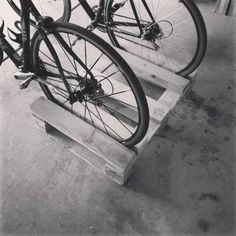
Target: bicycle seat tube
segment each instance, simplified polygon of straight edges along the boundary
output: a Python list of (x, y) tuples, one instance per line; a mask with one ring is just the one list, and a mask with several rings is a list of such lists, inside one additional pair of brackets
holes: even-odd
[(93, 22), (93, 24), (95, 24), (96, 25), (101, 18), (102, 14), (104, 10), (105, 0), (101, 0), (99, 1), (98, 10), (96, 16)]
[(30, 64), (31, 62), (30, 57), (31, 59), (30, 52), (30, 16), (29, 5), (30, 0), (20, 0), (21, 8), (21, 21), (22, 39), (23, 58), (23, 64), (21, 69), (23, 72), (27, 72), (30, 71), (31, 66)]

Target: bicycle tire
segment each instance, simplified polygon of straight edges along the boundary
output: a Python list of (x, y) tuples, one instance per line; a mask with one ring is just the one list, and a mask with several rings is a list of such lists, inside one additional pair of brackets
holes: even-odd
[[(54, 19), (57, 21), (60, 22), (69, 22), (71, 15), (71, 2), (70, 0), (61, 0), (60, 6), (59, 6), (56, 8), (57, 14), (60, 13), (60, 15), (56, 17), (58, 19)], [(37, 4), (36, 1), (32, 0), (33, 3), (38, 5), (36, 5), (37, 10), (39, 10), (40, 14), (42, 14), (44, 16), (50, 16), (52, 15), (48, 14), (48, 8), (50, 9), (50, 6), (52, 6), (52, 5), (46, 5), (47, 7), (42, 8), (45, 3), (41, 3), (41, 1), (39, 0), (39, 2)], [(13, 10), (20, 16), (20, 11), (21, 13), (19, 2), (19, 0), (7, 0), (7, 1)], [(31, 25), (36, 26), (36, 22), (32, 19), (30, 19), (30, 21)], [(47, 0), (47, 3), (45, 4), (50, 4), (50, 0), (49, 1)], [(47, 14), (44, 13), (45, 9), (46, 9)], [(54, 3), (52, 4), (55, 4), (55, 1), (53, 1)], [(53, 7), (55, 8), (55, 5), (53, 5)], [(60, 9), (62, 10), (57, 10)], [(63, 1), (63, 3), (61, 2)]]
[[(76, 96), (77, 100), (73, 105), (69, 104), (68, 94), (60, 86), (64, 86), (62, 82), (61, 77), (57, 71), (58, 65), (52, 65), (52, 60), (44, 44), (44, 41), (37, 30), (32, 39), (32, 61), (35, 73), (56, 86), (51, 88), (43, 83), (39, 83), (47, 98), (82, 118), (125, 145), (131, 147), (138, 143), (145, 135), (147, 131), (149, 122), (149, 112), (146, 98), (143, 90), (137, 78), (131, 69), (121, 56), (108, 44), (103, 40), (91, 32), (83, 28), (73, 24), (67, 23), (57, 23), (55, 22), (51, 24), (49, 37), (63, 67), (63, 71), (67, 76), (66, 78), (69, 83), (70, 88)], [(119, 103), (126, 106), (135, 110), (135, 122), (133, 131), (124, 123), (125, 115), (118, 107), (114, 108), (113, 103), (118, 95)], [(62, 44), (58, 43), (58, 33), (74, 51), (78, 49), (80, 55), (79, 59), (75, 56), (68, 53), (67, 47)], [(90, 87), (93, 81), (92, 77), (96, 78), (96, 85), (95, 89)], [(85, 71), (83, 65), (86, 65), (92, 75)], [(83, 113), (85, 117), (81, 116), (79, 109), (82, 105)], [(125, 93), (125, 101), (120, 97), (121, 93)], [(106, 117), (107, 113), (103, 114), (104, 109), (109, 113), (109, 118)], [(103, 122), (100, 126), (95, 122)], [(84, 60), (84, 64), (80, 63), (79, 60)], [(112, 102), (106, 101), (112, 99)], [(60, 54), (65, 52), (65, 55)]]
[(0, 47), (0, 66), (2, 64), (3, 60), (3, 54), (4, 56), (3, 51)]
[[(154, 39), (159, 49), (152, 48), (149, 50), (146, 49), (146, 54), (143, 58), (166, 69), (184, 77), (189, 75), (199, 66), (203, 59), (206, 51), (207, 43), (207, 32), (204, 20), (198, 7), (192, 0), (172, 1), (173, 0), (165, 1), (166, 0), (160, 1), (150, 0), (150, 1), (146, 1), (149, 5), (151, 1), (153, 3), (150, 8), (154, 16), (154, 9), (155, 13), (160, 15), (160, 18), (155, 20), (158, 24), (160, 28), (163, 27), (162, 33), (167, 35), (161, 36), (164, 38)], [(114, 4), (121, 1), (113, 0), (108, 0), (105, 11), (105, 16), (106, 22), (109, 22), (108, 31), (109, 38), (114, 45), (127, 51), (131, 51), (137, 53), (138, 48), (135, 50), (130, 46), (132, 42), (122, 42), (127, 39), (122, 39), (119, 32), (115, 32), (119, 27), (115, 26), (126, 16), (125, 9), (122, 9), (122, 7), (113, 14), (112, 12)], [(137, 7), (136, 10), (140, 10), (139, 17), (142, 13), (143, 19), (140, 18), (146, 25), (150, 23), (144, 15), (145, 9), (137, 9), (139, 1), (135, 1)], [(140, 48), (140, 54), (145, 50), (144, 45), (150, 47), (150, 43), (146, 41), (149, 41), (145, 39), (139, 42)], [(129, 14), (130, 19), (126, 20), (131, 22), (133, 20)], [(124, 16), (118, 12), (123, 10)], [(191, 31), (187, 32), (188, 27), (191, 27)], [(158, 50), (159, 54), (154, 53), (154, 50)], [(127, 11), (129, 2), (126, 1), (127, 7), (126, 11)], [(194, 47), (193, 46), (194, 41), (196, 39), (196, 43)], [(185, 20), (188, 16), (190, 20)], [(180, 38), (184, 35), (183, 40)], [(127, 47), (123, 46), (127, 43)], [(181, 20), (180, 23), (176, 21)], [(168, 43), (169, 48), (166, 47)], [(117, 24), (115, 20), (115, 19), (117, 19)], [(139, 56), (144, 56), (136, 54)], [(170, 12), (166, 11), (170, 10)], [(182, 23), (182, 27), (180, 27)]]

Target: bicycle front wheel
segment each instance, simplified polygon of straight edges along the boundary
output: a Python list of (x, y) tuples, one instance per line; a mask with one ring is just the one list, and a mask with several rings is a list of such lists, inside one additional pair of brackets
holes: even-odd
[[(149, 117), (147, 102), (141, 86), (134, 73), (127, 64), (113, 48), (100, 38), (87, 30), (73, 24), (57, 23), (53, 23), (50, 32), (47, 36), (57, 54), (60, 61), (60, 66), (51, 54), (38, 30), (35, 34), (32, 40), (32, 44), (33, 62), (35, 73), (45, 80), (40, 84), (48, 99), (56, 103), (117, 140), (127, 146), (132, 146), (139, 142), (145, 135), (148, 127)], [(67, 81), (68, 86), (63, 82), (63, 78)]]
[(134, 0), (108, 0), (106, 7), (105, 18), (108, 23), (108, 33), (111, 40), (114, 45), (162, 67), (168, 70), (183, 76), (187, 76), (197, 68), (201, 62), (205, 53), (207, 41), (207, 36), (205, 24), (202, 16), (196, 4), (191, 0)]
[[(69, 0), (31, 0), (39, 12), (42, 16), (50, 16), (55, 20), (61, 22), (67, 22), (70, 20), (71, 12), (71, 1)], [(19, 16), (21, 11), (20, 8), (20, 0), (7, 0), (9, 4), (15, 12), (16, 12)], [(36, 23), (32, 17), (30, 20), (31, 24), (35, 26), (37, 24)]]

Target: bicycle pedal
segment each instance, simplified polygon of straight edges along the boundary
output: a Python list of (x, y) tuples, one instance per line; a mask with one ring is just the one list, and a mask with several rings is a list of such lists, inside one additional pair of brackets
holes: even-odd
[(20, 88), (20, 89), (24, 89), (27, 88), (31, 81), (35, 79), (36, 77), (34, 73), (28, 72), (24, 73), (26, 72), (22, 72), (18, 71), (14, 76), (16, 80), (24, 80), (19, 84)]
[(20, 89), (26, 89), (30, 83), (30, 82), (36, 78), (35, 76), (33, 76), (29, 77), (29, 78), (25, 80), (20, 83)]
[(14, 76), (16, 80), (25, 80), (29, 78), (30, 77), (35, 76), (35, 74), (31, 72), (25, 72), (19, 71), (15, 73)]

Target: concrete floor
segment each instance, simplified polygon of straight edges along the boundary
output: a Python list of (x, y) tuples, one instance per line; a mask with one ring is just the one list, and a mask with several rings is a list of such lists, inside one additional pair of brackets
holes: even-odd
[(206, 56), (200, 68), (197, 80), (190, 95), (180, 101), (173, 111), (166, 127), (160, 136), (155, 136), (149, 147), (136, 163), (134, 172), (125, 186), (119, 186), (95, 169), (83, 162), (66, 149), (35, 128), (28, 105), (42, 93), (37, 85), (33, 85), (27, 90), (21, 92), (12, 76), (16, 70), (11, 62), (7, 61), (0, 67), (0, 123), (0, 166), (1, 170), (0, 181), (0, 206), (0, 235), (115, 235), (234, 235), (235, 221), (234, 215), (235, 203), (235, 139), (236, 131), (235, 70), (236, 51), (235, 30), (235, 19), (217, 15), (212, 12), (213, 7), (201, 1), (200, 6), (203, 10), (208, 30), (208, 38), (209, 42)]

